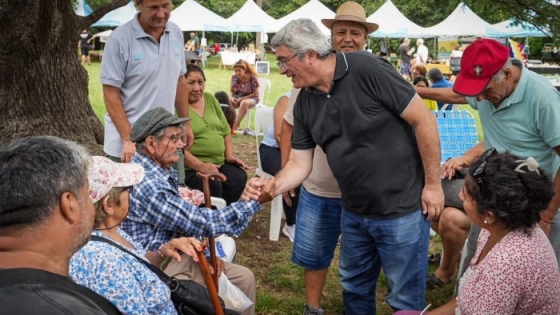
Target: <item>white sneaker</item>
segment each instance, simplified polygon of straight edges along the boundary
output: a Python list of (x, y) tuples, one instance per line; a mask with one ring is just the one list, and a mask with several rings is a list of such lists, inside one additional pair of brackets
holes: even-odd
[(283, 230), (283, 234), (289, 238), (292, 243), (294, 242), (296, 225), (289, 226), (286, 224), (285, 223)]

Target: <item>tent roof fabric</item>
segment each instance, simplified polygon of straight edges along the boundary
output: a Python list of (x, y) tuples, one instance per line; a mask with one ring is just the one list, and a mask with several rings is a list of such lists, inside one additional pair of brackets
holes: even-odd
[(134, 1), (130, 1), (127, 5), (123, 6), (111, 11), (106, 14), (98, 21), (90, 26), (95, 27), (117, 27), (124, 24), (128, 22), (134, 18), (137, 12), (136, 5), (135, 7)]
[(169, 20), (177, 24), (182, 31), (231, 31), (226, 20), (193, 0), (188, 0), (172, 11), (171, 15)]
[(381, 7), (366, 19), (369, 22), (376, 23), (379, 25), (379, 29), (369, 35), (373, 37), (389, 37), (393, 38), (420, 37), (424, 36), (424, 28), (411, 21), (403, 15), (391, 0), (387, 0)]
[(280, 28), (277, 24), (277, 20), (273, 18), (264, 11), (252, 0), (247, 0), (243, 6), (225, 21), (232, 24), (237, 29), (242, 29), (239, 31), (246, 31), (257, 32), (262, 31), (270, 33), (277, 32)]
[(74, 11), (76, 15), (83, 16), (88, 16), (93, 13), (93, 11), (89, 5), (87, 4), (85, 0), (77, 0), (74, 6)]
[(335, 17), (335, 13), (328, 8), (318, 0), (311, 0), (293, 12), (277, 20), (280, 29), (286, 25), (291, 21), (296, 19), (307, 18), (312, 20), (319, 28), (325, 36), (330, 36), (331, 32), (328, 28), (323, 25), (321, 21), (323, 19), (329, 19)]
[(550, 37), (552, 35), (548, 29), (540, 30), (526, 22), (522, 22), (516, 25), (514, 19), (511, 19), (495, 24), (494, 24), (487, 28), (487, 32), (486, 35), (490, 37)]
[(431, 27), (426, 28), (425, 32), (429, 33), (435, 36), (471, 36), (486, 35), (486, 30), (491, 25), (479, 17), (467, 6), (463, 3), (460, 3), (452, 13), (444, 20), (438, 24)]

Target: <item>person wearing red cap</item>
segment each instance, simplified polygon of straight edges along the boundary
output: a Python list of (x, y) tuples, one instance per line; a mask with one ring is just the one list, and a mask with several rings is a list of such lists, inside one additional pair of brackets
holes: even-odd
[[(465, 50), (461, 62), (461, 69), (453, 88), (441, 89), (415, 88), (422, 98), (458, 104), (468, 104), (478, 110), (484, 135), (484, 141), (460, 157), (453, 158), (442, 165), (442, 175), (449, 178), (459, 169), (469, 167), (475, 157), (481, 154), (484, 148), (494, 147), (500, 152), (508, 151), (524, 158), (533, 156), (554, 181), (555, 195), (548, 208), (541, 216), (540, 226), (547, 233), (555, 252), (557, 260), (560, 261), (560, 218), (557, 214), (560, 204), (560, 93), (551, 85), (547, 79), (525, 68), (519, 59), (510, 59), (508, 48), (496, 40), (490, 39), (478, 39)], [(473, 225), (469, 234), (469, 248), (466, 262), (469, 262), (476, 249), (479, 228)]]

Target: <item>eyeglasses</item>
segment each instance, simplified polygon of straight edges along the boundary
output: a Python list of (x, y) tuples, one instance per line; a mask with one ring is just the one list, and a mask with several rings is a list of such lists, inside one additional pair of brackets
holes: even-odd
[(277, 62), (278, 67), (282, 69), (286, 69), (287, 67), (287, 63), (291, 60), (298, 55), (297, 53), (287, 59), (282, 61)]
[(172, 142), (176, 142), (180, 139), (182, 142), (184, 138), (184, 135), (182, 133), (178, 133), (170, 136), (164, 135), (162, 135), (162, 137), (167, 138)]
[(496, 149), (493, 147), (483, 152), (478, 159), (482, 161), (482, 163), (475, 168), (476, 169), (471, 170), (471, 174), (476, 180), (479, 187), (483, 184), (482, 175), (484, 171), (487, 166), (487, 162), (486, 160), (495, 153), (496, 153)]

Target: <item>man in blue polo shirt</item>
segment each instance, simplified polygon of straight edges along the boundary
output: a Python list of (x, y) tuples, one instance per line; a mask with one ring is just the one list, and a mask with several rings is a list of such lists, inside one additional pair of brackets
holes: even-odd
[[(557, 213), (560, 205), (560, 94), (546, 78), (525, 68), (520, 60), (510, 59), (508, 47), (492, 39), (478, 39), (466, 49), (461, 60), (461, 69), (453, 88), (439, 89), (415, 88), (421, 97), (446, 102), (460, 104), (467, 103), (478, 110), (484, 134), (484, 142), (466, 152), (464, 156), (449, 160), (442, 167), (443, 176), (451, 176), (457, 170), (470, 165), (474, 158), (490, 147), (494, 147), (500, 152), (509, 151), (513, 154), (524, 158), (534, 157), (542, 168), (554, 179), (555, 195), (549, 207), (542, 215), (540, 225), (548, 235), (560, 263), (560, 217)], [(470, 261), (475, 249), (480, 228), (473, 225), (469, 234), (469, 248), (466, 262)]]
[(442, 211), (443, 194), (439, 172), (440, 148), (435, 119), (409, 83), (401, 77), (386, 60), (362, 51), (349, 53), (335, 52), (314, 23), (308, 19), (299, 19), (291, 22), (279, 31), (272, 40), (281, 73), (291, 78), (296, 88), (302, 88), (294, 107), (294, 129), (289, 160), (281, 171), (263, 188), (259, 179), (251, 179), (243, 197), (266, 199), (294, 188), (307, 178), (312, 168), (314, 149), (318, 144), (326, 154), (328, 162), (342, 194), (340, 272), (345, 314), (375, 314), (376, 305), (375, 292), (376, 282), (382, 267), (387, 277), (390, 290), (387, 301), (394, 310), (406, 309), (414, 305), (421, 310), (424, 306), (424, 288), (427, 269), (427, 250), (430, 218)]
[[(180, 117), (188, 117), (188, 109), (186, 91), (186, 66), (184, 58), (182, 32), (176, 24), (168, 21), (172, 6), (171, 0), (135, 0), (140, 12), (131, 21), (117, 28), (108, 39), (105, 47), (100, 74), (107, 114), (105, 118), (105, 133), (104, 150), (107, 155), (123, 162), (129, 162), (135, 152), (135, 145), (130, 139), (131, 126), (144, 113), (156, 107), (163, 107), (171, 113), (177, 112)], [(190, 148), (194, 138), (189, 123), (184, 126), (186, 149)]]

